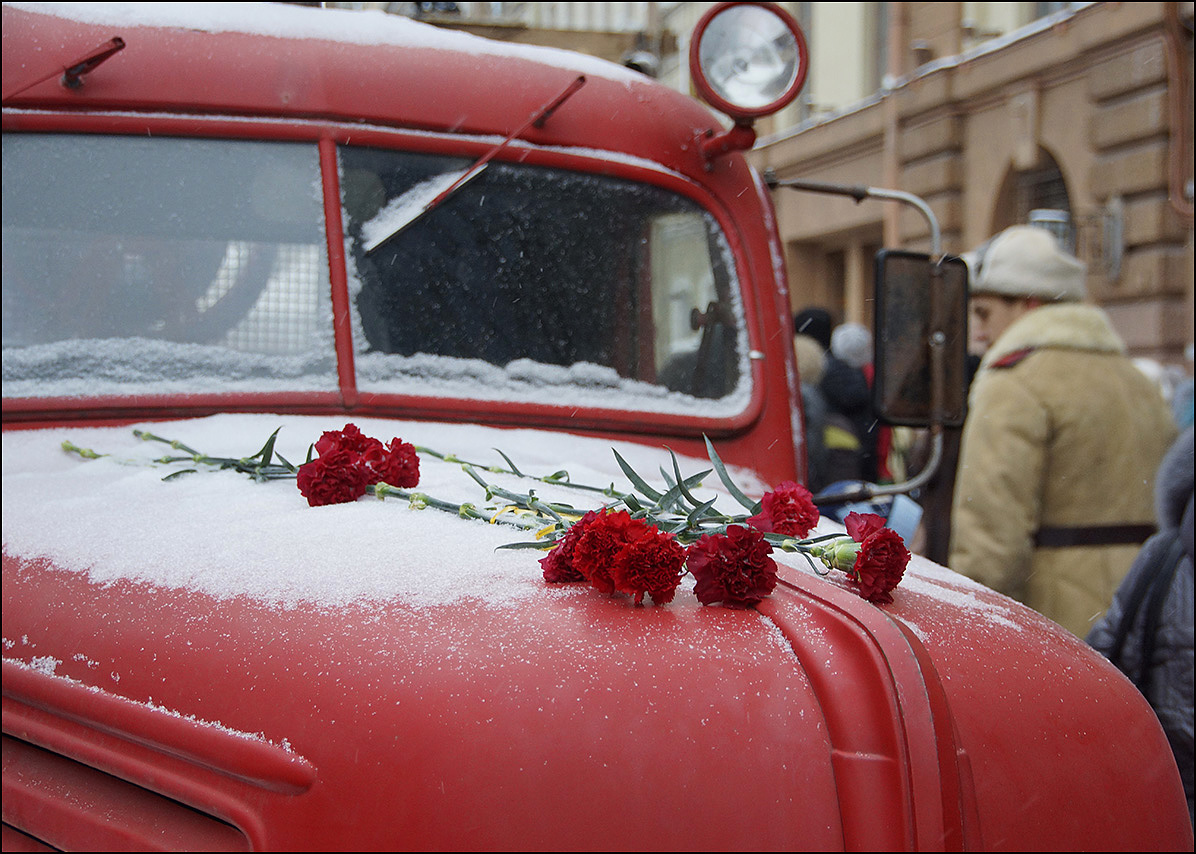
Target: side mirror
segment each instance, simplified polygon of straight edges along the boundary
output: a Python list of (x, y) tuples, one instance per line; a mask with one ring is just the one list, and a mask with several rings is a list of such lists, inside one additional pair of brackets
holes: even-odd
[(876, 259), (873, 406), (880, 419), (887, 424), (923, 427), (934, 425), (962, 426), (966, 404), (966, 383), (968, 272), (966, 264), (958, 257), (945, 257), (936, 264), (928, 255), (896, 250), (881, 250)]

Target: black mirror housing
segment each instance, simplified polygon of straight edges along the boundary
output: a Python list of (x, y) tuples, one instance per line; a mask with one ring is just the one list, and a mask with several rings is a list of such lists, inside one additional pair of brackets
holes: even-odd
[[(886, 424), (921, 427), (936, 425), (961, 427), (966, 410), (967, 382), (966, 365), (968, 334), (968, 269), (962, 258), (947, 256), (935, 263), (929, 255), (898, 250), (882, 250), (876, 256), (873, 405), (879, 419)], [(935, 384), (937, 362), (941, 388), (936, 395)]]

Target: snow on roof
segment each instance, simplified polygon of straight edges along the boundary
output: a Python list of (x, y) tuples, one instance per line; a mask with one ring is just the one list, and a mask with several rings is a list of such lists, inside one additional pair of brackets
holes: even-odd
[(48, 14), (83, 23), (124, 27), (174, 27), (213, 33), (222, 32), (250, 33), (282, 38), (315, 39), (363, 45), (382, 45), (444, 49), (480, 55), (520, 58), (626, 83), (643, 83), (648, 79), (638, 72), (598, 58), (566, 50), (496, 41), (434, 26), (377, 10), (347, 10), (304, 7), (280, 3), (200, 2), (146, 2), (122, 3), (69, 2), (65, 3), (6, 3), (2, 5), (37, 13)]

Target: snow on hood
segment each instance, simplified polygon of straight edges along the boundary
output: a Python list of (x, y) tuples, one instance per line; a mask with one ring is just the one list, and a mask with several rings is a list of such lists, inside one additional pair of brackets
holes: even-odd
[[(152, 460), (175, 452), (165, 445), (136, 438), (132, 427), (63, 427), (3, 432), (3, 542), (6, 555), (48, 559), (63, 570), (86, 574), (92, 583), (105, 584), (123, 579), (198, 591), (222, 599), (241, 596), (287, 608), (307, 602), (322, 607), (395, 600), (420, 608), (470, 599), (495, 607), (515, 606), (546, 591), (537, 550), (499, 550), (503, 544), (530, 541), (531, 534), (513, 527), (465, 519), (433, 509), (417, 510), (401, 499), (364, 497), (353, 503), (311, 508), (291, 480), (257, 483), (235, 472), (201, 472), (164, 482), (161, 477), (186, 466), (153, 466)], [(366, 434), (387, 442), (394, 437), (472, 462), (505, 467), (498, 448), (527, 473), (545, 475), (566, 469), (574, 483), (630, 488), (611, 451), (615, 448), (648, 483), (661, 488), (660, 467), (672, 468), (666, 449), (531, 429), (506, 430), (475, 425), (356, 418), (352, 421)], [(276, 449), (297, 465), (324, 431), (342, 429), (345, 420), (328, 416), (225, 414), (199, 419), (137, 425), (213, 456), (243, 457), (257, 452), (273, 430), (280, 428)], [(1022, 620), (1009, 610), (1014, 603), (949, 570), (915, 557), (898, 592), (903, 619), (921, 634), (917, 624), (929, 599), (937, 603), (933, 610), (1016, 628)], [(459, 466), (422, 453), (420, 492), (455, 502), (486, 503), (483, 491)], [(487, 472), (483, 476), (497, 485), (588, 510), (603, 503), (603, 496)], [(730, 514), (743, 512), (711, 474), (695, 493), (702, 501), (719, 494), (719, 507)], [(759, 496), (769, 487), (748, 471), (729, 466), (732, 476), (748, 495)], [(63, 440), (111, 456), (89, 461), (62, 450)], [(773, 559), (803, 572), (811, 571), (802, 556), (774, 550)], [(708, 460), (678, 456), (683, 476), (711, 468)], [(685, 580), (672, 607), (697, 606), (690, 580)], [(583, 585), (552, 586), (552, 595), (595, 595)], [(813, 534), (843, 533), (841, 525), (824, 519)], [(849, 590), (843, 574), (831, 572), (826, 582)]]
[[(257, 483), (235, 472), (201, 472), (165, 482), (161, 478), (184, 465), (152, 467), (149, 461), (173, 452), (168, 446), (135, 438), (132, 427), (106, 428), (66, 427), (3, 433), (3, 535), (5, 552), (27, 558), (46, 557), (63, 569), (87, 573), (96, 584), (127, 579), (198, 590), (220, 598), (242, 595), (290, 607), (304, 600), (332, 606), (353, 601), (397, 598), (416, 605), (445, 603), (468, 597), (496, 604), (518, 601), (544, 589), (538, 551), (495, 549), (504, 544), (531, 540), (531, 535), (513, 527), (464, 519), (433, 509), (413, 510), (405, 500), (364, 497), (355, 503), (311, 508), (291, 480)], [(502, 430), (471, 425), (361, 419), (352, 419), (363, 432), (385, 442), (395, 437), (484, 465), (504, 466), (498, 447), (524, 471), (545, 476), (566, 468), (574, 482), (630, 488), (612, 453), (612, 446), (649, 482), (661, 486), (660, 466), (672, 467), (664, 449), (535, 430)], [(200, 419), (139, 426), (213, 456), (253, 455), (280, 425), (277, 450), (296, 465), (323, 431), (341, 429), (345, 422), (331, 417), (227, 414)], [(422, 454), (420, 492), (451, 501), (485, 505), (485, 492), (456, 465)], [(601, 495), (486, 473), (498, 485), (587, 509), (603, 502)], [(62, 450), (63, 440), (112, 456), (87, 461)], [(733, 472), (748, 494), (761, 495), (765, 486), (747, 472)], [(709, 468), (709, 461), (681, 458), (682, 473), (687, 476)], [(727, 512), (743, 512), (728, 498)]]
[(170, 27), (211, 32), (238, 32), (286, 38), (315, 39), (353, 44), (446, 49), (477, 55), (521, 58), (624, 83), (645, 83), (644, 75), (614, 63), (566, 50), (501, 42), (438, 27), (378, 10), (349, 10), (310, 8), (280, 3), (198, 2), (157, 2), (109, 3), (78, 2), (74, 3), (4, 3), (13, 8), (70, 19), (81, 23), (126, 27)]

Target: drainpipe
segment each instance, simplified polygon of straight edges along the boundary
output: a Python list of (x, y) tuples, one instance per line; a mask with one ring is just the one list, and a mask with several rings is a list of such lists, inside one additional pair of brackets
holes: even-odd
[(1186, 65), (1187, 52), (1185, 45), (1186, 39), (1179, 16), (1179, 3), (1164, 3), (1164, 32), (1167, 64), (1169, 109), (1171, 123), (1168, 164), (1168, 192), (1169, 200), (1175, 212), (1191, 226), (1194, 216), (1191, 188), (1192, 176), (1188, 132), (1188, 117), (1191, 106), (1191, 96)]
[[(884, 125), (882, 160), (883, 186), (895, 189), (901, 187), (899, 152), (899, 116), (895, 87), (886, 92), (882, 102)], [(888, 44), (886, 78), (890, 87), (904, 75), (904, 60), (907, 42), (908, 18), (908, 2), (891, 2), (890, 7), (890, 17), (887, 35)], [(882, 224), (883, 245), (890, 247), (901, 247), (901, 206), (893, 204), (883, 205)]]

